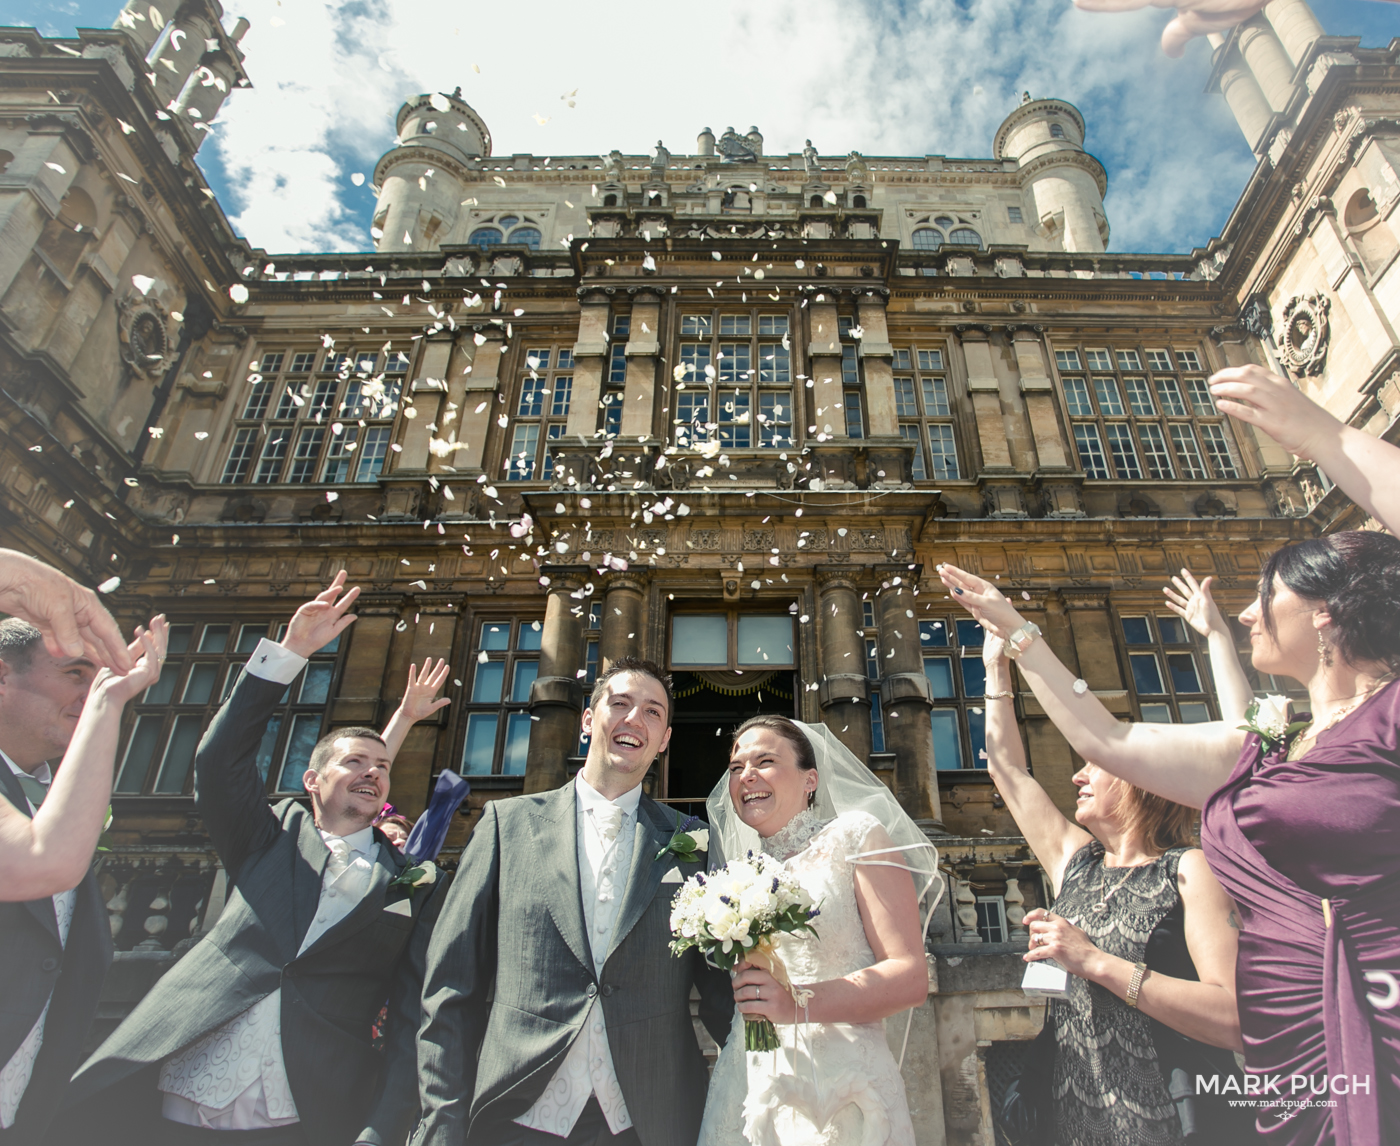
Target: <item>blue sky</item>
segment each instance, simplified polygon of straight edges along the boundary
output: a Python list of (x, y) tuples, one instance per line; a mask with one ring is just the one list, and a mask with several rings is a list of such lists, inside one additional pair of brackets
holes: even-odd
[[(232, 96), (199, 158), (238, 233), (271, 252), (368, 249), (373, 192), (352, 185), (391, 144), (396, 107), (409, 94), (458, 86), (491, 128), (496, 153), (587, 154), (647, 151), (659, 136), (677, 154), (690, 151), (701, 127), (760, 126), (768, 152), (798, 150), (809, 136), (824, 154), (987, 156), (997, 127), (1026, 90), (1075, 102), (1088, 121), (1087, 147), (1108, 169), (1112, 250), (1186, 252), (1219, 232), (1254, 164), (1222, 99), (1203, 94), (1210, 49), (1198, 40), (1180, 61), (1166, 60), (1156, 46), (1167, 12), (1097, 15), (1076, 11), (1067, 0), (833, 0), (714, 0), (697, 21), (694, 8), (625, 1), (602, 8), (544, 0), (528, 6), (410, 0), (226, 0), (227, 24), (241, 14), (253, 23), (244, 43), (253, 89)], [(78, 26), (109, 26), (121, 5), (112, 0), (10, 0), (4, 20), (64, 36)], [(1400, 7), (1374, 0), (1312, 0), (1326, 30), (1381, 46), (1400, 33)], [(559, 97), (577, 89), (573, 109)]]

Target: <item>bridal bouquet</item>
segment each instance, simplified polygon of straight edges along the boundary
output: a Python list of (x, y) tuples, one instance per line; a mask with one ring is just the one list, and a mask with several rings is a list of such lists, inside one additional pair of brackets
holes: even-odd
[[(713, 966), (730, 971), (741, 959), (766, 968), (801, 1004), (806, 993), (793, 988), (776, 950), (776, 935), (783, 932), (817, 934), (810, 922), (820, 913), (808, 894), (780, 861), (765, 854), (750, 852), (746, 858), (730, 860), (724, 868), (708, 875), (699, 872), (685, 881), (673, 900), (670, 926), (674, 939), (670, 946), (676, 956), (695, 946)], [(745, 1046), (748, 1051), (775, 1050), (781, 1045), (772, 1022), (765, 1018), (746, 1018)]]

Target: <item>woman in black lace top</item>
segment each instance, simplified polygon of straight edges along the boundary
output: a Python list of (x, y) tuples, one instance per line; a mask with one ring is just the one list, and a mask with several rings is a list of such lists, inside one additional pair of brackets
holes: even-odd
[(1031, 945), (1025, 960), (1052, 959), (1070, 973), (1067, 996), (1050, 1001), (1045, 1024), (1053, 1029), (1054, 1063), (1050, 1093), (1054, 1137), (1042, 1127), (1040, 1140), (1058, 1146), (1145, 1146), (1251, 1140), (1252, 1113), (1196, 1097), (1196, 1075), (1219, 1076), (1218, 1086), (1239, 1086), (1233, 1051), (1241, 1048), (1233, 979), (1237, 933), (1232, 904), (1191, 839), (1192, 810), (1145, 793), (1088, 764), (1073, 777), (1078, 793), (1074, 823), (1064, 816), (1028, 772), (1013, 709), (1011, 675), (1002, 640), (988, 633), (985, 641), (988, 765), (993, 779), (1055, 889), (1054, 907), (1027, 914)]

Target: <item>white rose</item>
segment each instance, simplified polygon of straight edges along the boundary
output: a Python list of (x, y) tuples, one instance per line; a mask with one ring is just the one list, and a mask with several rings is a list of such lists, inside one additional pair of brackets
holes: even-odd
[(1267, 733), (1274, 739), (1279, 739), (1285, 734), (1289, 721), (1289, 700), (1286, 696), (1270, 694), (1256, 699), (1255, 726)]
[(698, 829), (688, 833), (695, 842), (697, 851), (708, 851), (709, 835), (709, 829)]
[(432, 861), (426, 861), (420, 865), (422, 871), (413, 881), (411, 887), (416, 887), (432, 885), (436, 881), (437, 873), (437, 869), (435, 865)]
[(740, 912), (746, 917), (751, 919), (776, 909), (778, 904), (777, 898), (769, 890), (769, 885), (756, 885), (745, 890), (740, 899)]

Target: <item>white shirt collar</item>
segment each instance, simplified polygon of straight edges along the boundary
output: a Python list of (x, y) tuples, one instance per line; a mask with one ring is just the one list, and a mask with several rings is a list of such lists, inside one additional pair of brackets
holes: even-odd
[[(364, 855), (369, 855), (375, 844), (373, 836), (373, 827), (370, 826), (340, 838), (343, 838), (352, 851)], [(323, 840), (329, 848), (329, 842), (335, 835), (324, 830), (318, 829)]]
[(15, 775), (28, 775), (46, 785), (52, 782), (52, 771), (48, 763), (44, 762), (31, 772), (27, 773), (11, 760), (1, 749), (0, 757), (10, 768)]
[(621, 808), (625, 816), (636, 816), (641, 794), (641, 784), (636, 786), (616, 799), (610, 801), (586, 782), (581, 771), (575, 777), (576, 795), (581, 812), (611, 804)]

